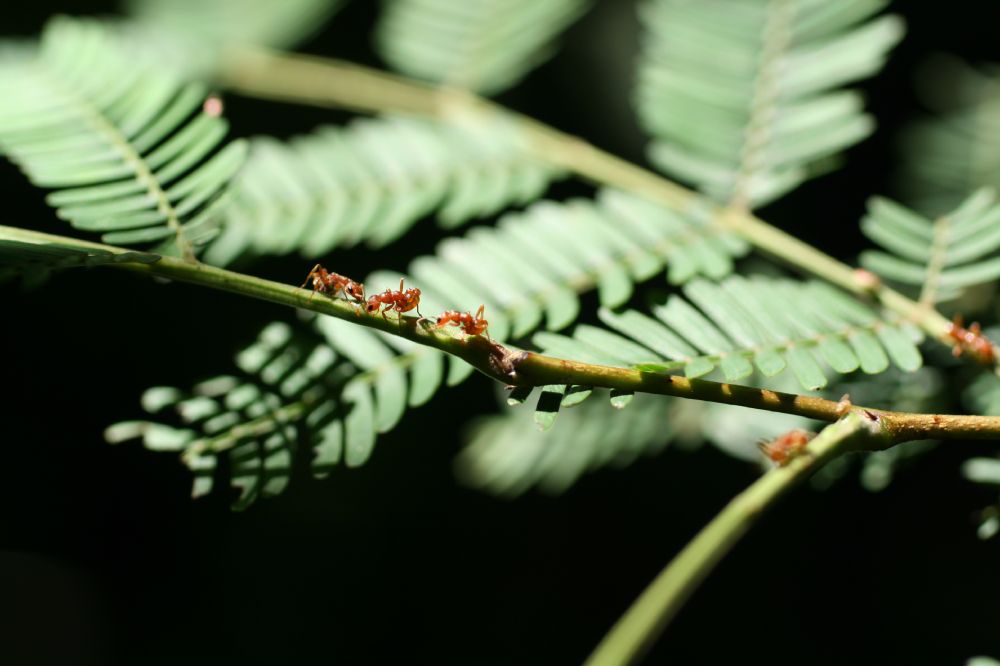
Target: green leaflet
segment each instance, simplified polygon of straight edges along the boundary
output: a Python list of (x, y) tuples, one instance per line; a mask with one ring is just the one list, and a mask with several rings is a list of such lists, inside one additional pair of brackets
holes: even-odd
[(205, 242), (215, 234), (229, 181), (242, 164), (246, 145), (239, 140), (219, 148), (228, 126), (225, 120), (201, 109), (206, 92), (196, 86), (183, 86), (135, 51), (109, 27), (97, 22), (58, 17), (46, 26), (37, 59), (25, 60), (19, 57), (0, 60), (0, 148), (39, 186), (56, 189), (47, 199), (61, 217), (80, 229), (101, 232), (108, 243), (129, 244), (161, 242), (163, 250), (190, 254), (192, 245)]
[(376, 46), (383, 58), (393, 67), (409, 75), (487, 95), (497, 93), (515, 84), (531, 69), (549, 57), (554, 50), (552, 43), (558, 34), (587, 9), (589, 0), (465, 0), (397, 0), (386, 5), (376, 31)]
[(126, 252), (116, 253), (90, 247), (85, 244), (55, 243), (41, 242), (29, 236), (23, 236), (14, 228), (8, 228), (0, 232), (0, 270), (13, 274), (19, 272), (44, 271), (60, 268), (98, 265), (125, 262), (153, 263), (159, 260), (159, 255), (141, 252)]
[(969, 287), (995, 281), (1000, 275), (1000, 207), (992, 190), (980, 189), (966, 199), (954, 210), (933, 221), (891, 200), (877, 197), (869, 201), (868, 212), (861, 222), (861, 228), (865, 235), (886, 251), (871, 250), (861, 253), (861, 264), (886, 279), (906, 285), (920, 287), (920, 301), (930, 304), (956, 299)]
[(475, 217), (490, 215), (509, 205), (521, 205), (536, 199), (561, 172), (538, 161), (510, 121), (482, 114), (471, 114), (445, 122), (399, 117), (357, 120), (344, 128), (326, 127), (287, 142), (265, 137), (251, 139), (248, 162), (234, 183), (234, 202), (227, 212), (225, 229), (206, 251), (206, 260), (223, 265), (248, 252), (260, 255), (297, 252), (307, 257), (321, 257), (333, 249), (363, 242), (377, 248), (393, 242), (408, 231), (415, 222), (436, 210), (442, 226), (454, 227)]
[(862, 100), (856, 92), (839, 90), (843, 85), (873, 75), (881, 68), (888, 51), (903, 36), (902, 22), (895, 16), (872, 17), (888, 3), (884, 0), (845, 0), (833, 3), (808, 0), (649, 0), (641, 6), (640, 16), (645, 30), (636, 94), (636, 106), (642, 125), (654, 138), (649, 157), (664, 172), (693, 184), (717, 201), (759, 206), (777, 198), (814, 175), (827, 170), (842, 150), (865, 138), (873, 130), (873, 119), (862, 112)]
[(884, 372), (890, 358), (901, 370), (914, 371), (923, 363), (914, 341), (916, 335), (912, 327), (886, 321), (857, 299), (819, 282), (801, 283), (773, 278), (732, 276), (718, 285), (698, 278), (683, 287), (686, 299), (676, 295), (652, 307), (654, 318), (629, 310), (619, 313), (603, 307), (598, 315), (611, 331), (580, 324), (570, 337), (553, 333), (537, 333), (532, 340), (544, 353), (593, 363), (640, 368), (646, 371), (676, 372), (682, 369), (688, 377), (698, 377), (719, 368), (726, 381), (740, 381), (758, 370), (765, 376), (774, 376), (790, 368), (802, 387), (812, 390), (828, 385), (824, 364), (841, 375), (859, 368), (869, 373)]

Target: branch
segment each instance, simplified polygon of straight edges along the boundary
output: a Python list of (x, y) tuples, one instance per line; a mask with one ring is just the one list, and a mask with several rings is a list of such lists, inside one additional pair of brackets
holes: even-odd
[(833, 457), (852, 450), (872, 450), (890, 445), (891, 437), (884, 424), (856, 412), (827, 427), (810, 442), (803, 454), (794, 458), (786, 465), (772, 469), (737, 496), (707, 525), (684, 548), (651, 583), (604, 638), (586, 662), (587, 666), (608, 666), (634, 663), (644, 654), (698, 586), (717, 564), (774, 502)]
[[(403, 112), (446, 119), (458, 109), (477, 109), (484, 113), (501, 114), (517, 122), (540, 158), (592, 182), (631, 192), (674, 208), (705, 204), (702, 196), (649, 170), (615, 156), (580, 139), (464, 91), (439, 88), (369, 68), (331, 59), (253, 49), (231, 50), (219, 73), (220, 84), (245, 95), (322, 106), (331, 106), (366, 112)], [(953, 344), (948, 335), (950, 321), (931, 307), (927, 307), (882, 284), (870, 285), (857, 278), (854, 269), (760, 219), (741, 206), (716, 209), (718, 219), (761, 251), (806, 274), (815, 275), (850, 292), (875, 298), (882, 306), (915, 323), (930, 336), (949, 346)]]
[[(836, 421), (845, 414), (842, 404), (827, 399), (667, 374), (565, 360), (507, 347), (481, 336), (457, 337), (437, 328), (429, 320), (406, 316), (390, 317), (369, 314), (362, 308), (341, 299), (334, 299), (297, 287), (169, 256), (151, 262), (148, 255), (137, 259), (133, 250), (12, 227), (0, 226), (0, 240), (42, 245), (72, 246), (118, 255), (121, 260), (103, 265), (225, 291), (282, 305), (309, 310), (379, 330), (459, 357), (487, 376), (507, 384), (526, 386), (558, 384), (597, 387), (672, 396), (793, 414), (830, 422)], [(1000, 439), (1000, 417), (904, 413), (853, 406), (850, 410), (878, 420), (890, 436), (882, 448), (917, 439)]]

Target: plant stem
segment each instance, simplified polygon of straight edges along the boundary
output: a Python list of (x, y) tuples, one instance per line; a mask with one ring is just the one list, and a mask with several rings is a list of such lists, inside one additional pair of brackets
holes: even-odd
[[(696, 192), (672, 182), (661, 175), (617, 157), (578, 138), (466, 92), (440, 88), (358, 65), (330, 59), (254, 49), (230, 51), (219, 72), (220, 83), (236, 92), (257, 97), (370, 112), (404, 112), (445, 119), (458, 107), (503, 115), (516, 121), (538, 157), (594, 183), (618, 188), (675, 208), (706, 204), (706, 200)], [(759, 250), (808, 275), (815, 275), (852, 293), (874, 297), (882, 306), (917, 325), (929, 335), (945, 344), (951, 345), (948, 335), (949, 321), (933, 308), (924, 306), (883, 285), (871, 286), (859, 281), (851, 267), (767, 223), (741, 207), (717, 208), (716, 214), (732, 230), (742, 236)]]
[(879, 448), (891, 436), (878, 421), (857, 413), (852, 413), (843, 419), (827, 427), (810, 442), (804, 453), (794, 458), (786, 465), (772, 469), (737, 496), (707, 525), (684, 548), (650, 584), (605, 637), (585, 663), (589, 666), (617, 666), (636, 662), (644, 654), (698, 586), (717, 564), (775, 501), (833, 457), (851, 450)]
[[(827, 399), (653, 372), (572, 361), (510, 348), (478, 336), (466, 337), (454, 336), (417, 317), (370, 315), (357, 305), (289, 285), (173, 257), (137, 253), (127, 249), (17, 228), (0, 226), (0, 240), (42, 245), (65, 246), (116, 255), (108, 266), (194, 284), (331, 316), (362, 325), (458, 356), (486, 375), (508, 384), (539, 386), (554, 384), (588, 386), (673, 396), (793, 414), (832, 422), (844, 415), (842, 404)], [(886, 411), (853, 406), (851, 410), (876, 415), (892, 435), (891, 444), (917, 439), (1000, 439), (1000, 417), (920, 414)]]

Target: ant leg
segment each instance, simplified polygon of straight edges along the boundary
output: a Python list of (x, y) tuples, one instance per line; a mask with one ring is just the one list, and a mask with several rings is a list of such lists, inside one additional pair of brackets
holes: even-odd
[(321, 268), (321, 264), (317, 263), (312, 269), (307, 276), (305, 280), (299, 288), (304, 288), (309, 281), (313, 276), (317, 274), (317, 269)]

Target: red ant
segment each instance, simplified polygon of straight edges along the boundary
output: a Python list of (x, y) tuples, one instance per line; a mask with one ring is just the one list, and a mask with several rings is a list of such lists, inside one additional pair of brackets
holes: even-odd
[(340, 292), (344, 293), (345, 297), (360, 303), (365, 301), (364, 285), (342, 275), (328, 271), (319, 264), (316, 264), (307, 276), (300, 288), (305, 287), (311, 280), (313, 292), (328, 293), (334, 298)]
[(953, 355), (957, 357), (967, 354), (980, 363), (986, 365), (992, 365), (995, 360), (994, 344), (981, 332), (981, 325), (977, 322), (973, 322), (968, 329), (963, 328), (963, 319), (960, 314), (956, 314), (947, 332), (948, 337), (955, 342), (952, 351)]
[(436, 324), (439, 329), (449, 323), (454, 323), (460, 326), (466, 335), (480, 335), (485, 333), (489, 340), (488, 327), (488, 321), (483, 318), (484, 305), (480, 305), (474, 316), (467, 312), (464, 313), (452, 310), (447, 311), (437, 318)]
[(382, 293), (373, 295), (367, 299), (366, 309), (369, 314), (381, 313), (384, 318), (386, 312), (393, 310), (399, 313), (415, 310), (421, 319), (425, 319), (419, 310), (419, 304), (421, 291), (417, 288), (404, 289), (404, 278), (400, 278), (399, 290), (395, 291), (387, 289)]
[(763, 453), (771, 460), (781, 466), (787, 465), (791, 460), (801, 454), (810, 440), (816, 435), (800, 429), (794, 429), (769, 442), (762, 442), (758, 445)]

